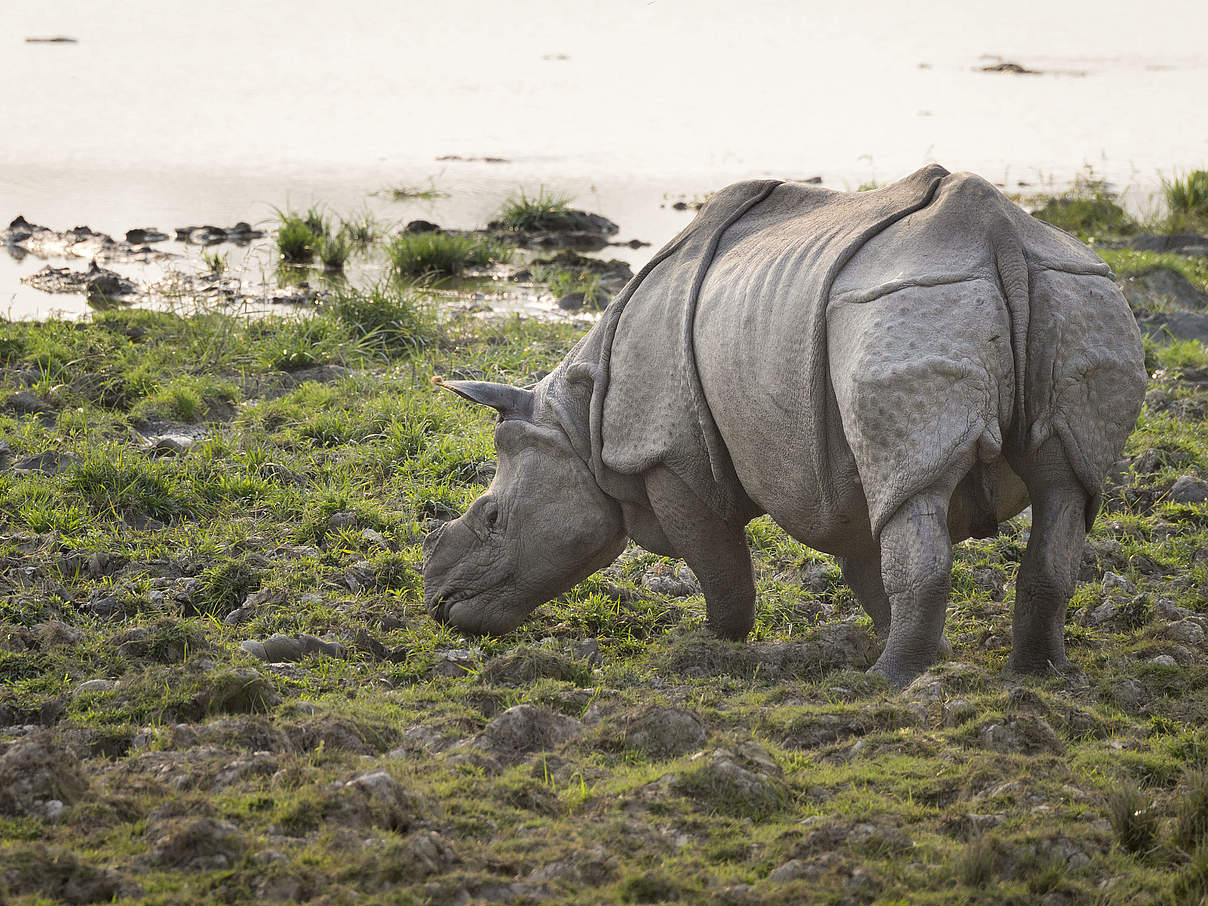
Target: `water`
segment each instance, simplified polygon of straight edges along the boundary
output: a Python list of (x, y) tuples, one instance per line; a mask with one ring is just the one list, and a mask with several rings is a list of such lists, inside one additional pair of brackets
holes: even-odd
[[(0, 218), (17, 215), (60, 229), (83, 223), (119, 236), (131, 227), (271, 220), (274, 209), (324, 203), (334, 213), (368, 208), (397, 222), (421, 216), (454, 227), (480, 226), (511, 191), (540, 185), (575, 194), (577, 204), (620, 222), (623, 236), (662, 244), (690, 217), (668, 203), (748, 176), (821, 177), (837, 188), (897, 178), (929, 160), (979, 173), (1013, 190), (1062, 187), (1087, 167), (1142, 200), (1158, 185), (1159, 175), (1208, 165), (1208, 5), (1199, 0), (998, 3), (976, 0), (940, 7), (878, 0), (840, 4), (774, 0), (686, 2), (449, 0), (441, 4), (350, 0), (335, 6), (273, 0), (247, 3), (165, 1), (149, 15), (109, 3), (56, 0), (7, 7), (0, 28), (0, 124)], [(47, 297), (17, 283), (44, 263), (0, 258), (0, 308), (16, 316), (83, 308), (76, 296)], [(370, 193), (392, 186), (432, 184), (450, 197), (398, 204)], [(987, 74), (975, 69), (998, 56), (1047, 73), (1034, 76)], [(77, 44), (27, 44), (24, 37), (62, 35), (78, 38)], [(507, 163), (435, 160), (444, 155), (505, 158)], [(616, 252), (637, 264), (652, 250)]]

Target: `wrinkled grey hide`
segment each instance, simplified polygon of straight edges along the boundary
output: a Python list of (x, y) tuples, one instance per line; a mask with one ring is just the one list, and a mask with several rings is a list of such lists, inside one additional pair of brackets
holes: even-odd
[(1012, 669), (1037, 672), (1066, 665), (1062, 627), (1085, 536), (1098, 510), (1101, 484), (1138, 416), (1146, 381), (1139, 331), (1104, 262), (1071, 237), (1028, 216), (981, 178), (929, 166), (884, 189), (855, 194), (772, 180), (739, 183), (716, 194), (693, 222), (632, 281), (553, 373), (529, 391), (489, 383), (449, 382), (444, 387), (498, 410), (499, 471), (486, 495), (425, 541), (425, 599), (434, 616), (472, 633), (505, 633), (536, 607), (618, 556), (627, 536), (656, 553), (683, 557), (702, 582), (710, 627), (725, 638), (744, 639), (753, 624), (755, 591), (743, 526), (766, 512), (797, 540), (839, 557), (845, 577), (887, 641), (874, 669), (902, 684), (934, 662), (942, 637), (954, 541), (984, 536), (1032, 502), (1034, 528), (1017, 578)]

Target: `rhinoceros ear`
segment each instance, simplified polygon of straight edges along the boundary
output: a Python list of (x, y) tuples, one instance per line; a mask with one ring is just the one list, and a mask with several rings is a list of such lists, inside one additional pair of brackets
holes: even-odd
[(497, 409), (503, 416), (527, 419), (531, 417), (533, 411), (535, 396), (531, 391), (501, 383), (472, 381), (447, 381), (437, 374), (430, 381), (437, 386), (450, 391), (470, 401)]

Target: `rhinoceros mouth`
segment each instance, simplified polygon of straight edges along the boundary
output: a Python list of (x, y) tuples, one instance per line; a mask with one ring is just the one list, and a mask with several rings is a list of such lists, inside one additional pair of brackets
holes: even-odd
[(506, 585), (513, 578), (510, 572), (501, 579), (483, 588), (468, 590), (446, 594), (438, 594), (426, 605), (431, 616), (441, 624), (448, 625), (451, 613), (455, 606), (470, 603), (493, 591)]

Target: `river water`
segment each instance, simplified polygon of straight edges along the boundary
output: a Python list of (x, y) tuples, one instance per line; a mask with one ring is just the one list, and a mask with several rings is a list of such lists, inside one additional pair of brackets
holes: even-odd
[[(367, 209), (396, 222), (422, 216), (455, 228), (481, 225), (510, 192), (546, 186), (622, 224), (621, 238), (663, 243), (690, 217), (669, 204), (750, 176), (819, 177), (838, 188), (897, 178), (930, 160), (979, 173), (1015, 192), (1062, 187), (1090, 168), (1143, 208), (1163, 175), (1208, 165), (1208, 5), (1200, 0), (911, 3), (894, 0), (854, 2), (597, 0), (447, 0), (440, 4), (352, 0), (338, 4), (169, 0), (144, 8), (102, 0), (48, 0), (35, 4), (6, 4), (0, 27), (0, 219), (19, 215), (58, 229), (84, 223), (120, 237), (128, 228), (272, 220), (274, 209), (322, 204), (335, 214)], [(45, 262), (0, 258), (0, 310), (17, 317), (83, 309), (77, 297), (43, 295), (17, 282)], [(436, 187), (447, 197), (401, 204), (374, 193), (399, 185)], [(980, 66), (1010, 60), (1042, 75), (989, 74)], [(77, 43), (27, 43), (25, 38), (63, 35)], [(639, 265), (650, 249), (616, 252)]]

